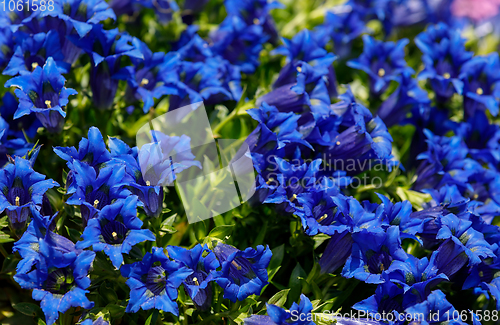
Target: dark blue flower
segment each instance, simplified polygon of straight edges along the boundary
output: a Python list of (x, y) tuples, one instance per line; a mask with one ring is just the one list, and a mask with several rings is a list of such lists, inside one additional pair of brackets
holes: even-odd
[(120, 64), (123, 56), (127, 56), (131, 58), (143, 59), (143, 55), (137, 46), (137, 42), (134, 42), (134, 38), (127, 34), (118, 32), (118, 29), (104, 30), (101, 24), (92, 25), (92, 28), (84, 38), (74, 36), (70, 38), (73, 43), (87, 53), (90, 57), (91, 61), (90, 84), (92, 92), (92, 98), (96, 107), (100, 109), (108, 109), (112, 106), (117, 89), (119, 80), (117, 75), (120, 70)]
[(369, 75), (370, 81), (370, 92), (377, 96), (381, 95), (387, 88), (391, 80), (398, 80), (399, 75), (405, 72), (413, 73), (413, 70), (406, 65), (404, 47), (409, 43), (408, 39), (404, 39), (400, 40), (396, 43), (392, 42), (384, 42), (376, 40), (368, 35), (363, 35), (364, 50), (359, 58), (348, 62), (347, 65), (352, 68), (364, 71)]
[(23, 229), (28, 219), (31, 214), (30, 207), (34, 205), (41, 209), (43, 195), (49, 189), (59, 185), (51, 179), (45, 179), (45, 175), (40, 174), (34, 171), (29, 161), (20, 157), (15, 157), (13, 163), (7, 164), (4, 168), (0, 170), (0, 211), (6, 211), (12, 226), (15, 230)]
[(212, 301), (212, 287), (211, 282), (215, 279), (214, 275), (214, 271), (221, 265), (212, 251), (205, 247), (199, 244), (189, 250), (181, 247), (173, 246), (168, 246), (167, 249), (170, 258), (193, 271), (194, 272), (184, 280), (183, 284), (186, 291), (193, 301), (196, 308), (200, 310), (204, 311), (210, 308)]
[(426, 92), (420, 88), (416, 80), (412, 76), (410, 72), (406, 71), (401, 74), (399, 82), (399, 87), (382, 103), (377, 112), (377, 114), (384, 122), (387, 127), (390, 127), (403, 121), (408, 113), (430, 104), (430, 101)]
[(385, 231), (369, 231), (364, 229), (359, 232), (353, 233), (352, 238), (354, 242), (352, 248), (352, 254), (348, 259), (342, 271), (343, 276), (349, 278), (353, 277), (367, 283), (380, 283), (384, 282), (382, 274), (386, 272), (394, 262), (398, 260), (403, 262), (407, 259), (407, 255), (401, 247), (401, 239), (399, 235), (399, 227), (395, 226), (391, 226)]
[(10, 127), (7, 121), (5, 121), (0, 115), (0, 166), (4, 166), (9, 160), (9, 155), (22, 156), (20, 157), (27, 155), (29, 151), (33, 148), (33, 144), (27, 143), (23, 136), (18, 138), (14, 137), (9, 137)]
[(263, 27), (259, 24), (246, 24), (244, 20), (238, 16), (232, 15), (226, 18), (219, 26), (219, 28), (209, 35), (213, 43), (211, 47), (213, 52), (220, 55), (232, 64), (237, 66), (245, 73), (253, 73), (259, 65), (259, 56), (265, 42), (269, 39), (269, 36), (265, 35)]
[(430, 263), (441, 273), (445, 274), (449, 278), (459, 271), (463, 267), (466, 265), (469, 259), (467, 254), (462, 243), (458, 244), (450, 238), (446, 240), (440, 245), (438, 249), (433, 252), (431, 256)]
[(177, 90), (174, 88), (159, 84), (160, 81), (158, 75), (160, 69), (160, 65), (164, 62), (165, 53), (161, 52), (157, 52), (153, 53), (144, 42), (134, 38), (131, 42), (135, 43), (135, 47), (140, 50), (144, 58), (142, 59), (131, 57), (133, 65), (125, 67), (114, 76), (117, 78), (127, 80), (129, 88), (126, 95), (128, 99), (138, 99), (142, 100), (144, 113), (147, 113), (154, 103), (154, 98), (159, 98), (166, 94), (177, 94)]
[(313, 36), (318, 44), (323, 47), (327, 44), (329, 40), (333, 40), (334, 49), (335, 53), (341, 58), (345, 58), (351, 54), (351, 42), (367, 30), (367, 28), (359, 12), (355, 10), (349, 10), (351, 11), (336, 13), (330, 11), (326, 13), (324, 23), (317, 27)]
[(81, 210), (83, 225), (86, 226), (89, 220), (96, 217), (101, 209), (119, 199), (123, 199), (131, 194), (125, 187), (128, 183), (125, 177), (125, 164), (118, 164), (106, 167), (99, 170), (98, 176), (94, 168), (77, 160), (73, 160), (73, 164), (75, 172), (74, 176), (76, 184), (76, 189), (72, 196), (65, 203), (73, 205), (79, 205)]
[(483, 111), (488, 109), (492, 115), (497, 116), (500, 102), (499, 100), (500, 94), (500, 63), (498, 53), (492, 53), (485, 57), (477, 56), (473, 58), (462, 66), (461, 72), (459, 78), (464, 81), (464, 105), (467, 116), (474, 117), (477, 110)]
[(57, 31), (50, 31), (47, 33), (41, 33), (33, 35), (22, 40), (15, 50), (14, 54), (2, 74), (13, 76), (27, 74), (31, 73), (37, 66), (43, 66), (48, 58), (51, 57), (55, 60), (58, 70), (62, 73), (67, 73), (69, 69), (69, 65), (63, 61), (64, 59), (64, 54), (62, 53), (59, 35)]
[(152, 0), (137, 0), (133, 2), (140, 4), (142, 7), (154, 9), (158, 17), (159, 22), (165, 24), (169, 22), (172, 18), (172, 13), (180, 10), (175, 0), (158, 0), (160, 1)]
[(100, 317), (93, 321), (92, 320), (91, 318), (88, 318), (81, 322), (80, 325), (107, 325), (111, 324), (107, 321), (106, 321), (101, 317)]
[(51, 132), (58, 132), (62, 130), (66, 113), (63, 108), (68, 104), (68, 96), (78, 94), (74, 89), (64, 87), (66, 80), (60, 73), (56, 64), (53, 58), (49, 56), (43, 67), (37, 66), (33, 72), (29, 74), (18, 76), (7, 81), (5, 87), (16, 87), (15, 93), (19, 100), (19, 105), (14, 117), (15, 119), (34, 112), (44, 127), (45, 127)]
[[(450, 322), (450, 317), (446, 315), (453, 315), (456, 311), (454, 307), (447, 301), (446, 296), (441, 290), (436, 290), (431, 292), (424, 301), (416, 304), (413, 306), (409, 307), (404, 311), (408, 314), (414, 315), (421, 325), (438, 324), (445, 322)], [(451, 322), (454, 324), (466, 324), (456, 319)]]
[(268, 284), (268, 280), (267, 267), (272, 256), (271, 250), (267, 247), (260, 245), (255, 249), (250, 247), (242, 251), (232, 246), (220, 243), (212, 249), (221, 264), (222, 269), (218, 272), (216, 281), (224, 290), (224, 298), (231, 300), (232, 302), (241, 301), (253, 294), (260, 295), (261, 290)]
[(24, 139), (25, 135), (30, 139), (34, 138), (37, 132), (38, 128), (42, 126), (40, 122), (36, 117), (35, 112), (28, 115), (14, 119), (14, 115), (18, 108), (18, 101), (12, 93), (8, 92), (2, 97), (2, 105), (0, 108), (0, 114), (3, 119), (7, 122), (8, 126), (8, 131), (6, 131), (6, 135), (19, 139)]
[(388, 270), (392, 282), (402, 285), (406, 293), (403, 300), (403, 305), (411, 305), (425, 301), (428, 296), (431, 292), (431, 288), (442, 282), (448, 280), (447, 276), (439, 271), (426, 257), (419, 259), (409, 254), (407, 260), (403, 261), (395, 260)]
[(40, 250), (39, 259), (36, 263), (36, 268), (28, 273), (18, 273), (14, 277), (21, 287), (27, 289), (33, 289), (32, 297), (36, 300), (41, 301), (40, 305), (45, 315), (47, 325), (53, 325), (59, 316), (59, 312), (64, 313), (71, 307), (76, 307), (91, 308), (94, 304), (84, 295), (89, 292), (87, 289), (91, 282), (88, 273), (94, 259), (96, 253), (89, 251), (80, 251), (75, 249), (73, 243), (67, 247), (69, 251), (62, 251), (59, 247), (49, 240), (40, 240), (34, 248)]
[(429, 26), (426, 31), (418, 35), (415, 39), (415, 43), (423, 53), (422, 60), (425, 65), (424, 69), (419, 75), (418, 79), (429, 79), (438, 101), (447, 101), (455, 92), (462, 95), (463, 89), (463, 82), (460, 78), (460, 70), (465, 63), (472, 58), (473, 53), (465, 51), (464, 41), (461, 37), (458, 31), (453, 30), (443, 23)]
[(440, 223), (441, 227), (436, 237), (438, 239), (452, 239), (454, 243), (462, 247), (469, 258), (469, 266), (475, 265), (480, 263), (482, 259), (489, 257), (495, 257), (490, 244), (484, 240), (484, 235), (472, 228), (472, 221), (460, 219), (453, 214), (449, 214), (440, 218)]
[(252, 315), (244, 320), (244, 325), (314, 325), (312, 313), (313, 306), (309, 299), (305, 295), (301, 294), (301, 299), (299, 304), (293, 303), (289, 310), (286, 310), (278, 306), (272, 304), (266, 303), (268, 316), (260, 315)]
[(101, 22), (109, 18), (116, 20), (116, 16), (114, 12), (104, 0), (55, 0), (55, 9), (44, 14), (59, 18), (66, 22), (67, 29), (71, 31), (75, 29), (80, 38), (85, 37), (92, 29), (93, 25), (97, 25)]
[(114, 267), (119, 269), (123, 262), (123, 258), (122, 254), (128, 254), (134, 245), (147, 240), (154, 241), (156, 236), (148, 229), (141, 229), (142, 225), (142, 221), (137, 216), (137, 196), (130, 196), (125, 199), (119, 200), (113, 204), (103, 207), (96, 218), (90, 219), (81, 237), (84, 239), (76, 244), (77, 249), (83, 249), (92, 246), (93, 251), (103, 251), (110, 259)]
[(165, 254), (163, 248), (153, 247), (152, 253), (146, 253), (142, 261), (122, 266), (121, 271), (122, 275), (127, 278), (126, 284), (130, 287), (130, 299), (125, 312), (136, 312), (141, 309), (148, 310), (153, 308), (177, 315), (180, 314), (176, 301), (178, 294), (178, 288), (193, 271), (177, 262), (169, 260)]

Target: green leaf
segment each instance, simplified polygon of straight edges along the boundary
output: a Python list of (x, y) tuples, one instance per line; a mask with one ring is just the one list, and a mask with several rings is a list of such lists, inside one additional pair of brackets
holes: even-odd
[(272, 257), (268, 267), (268, 271), (269, 275), (268, 274), (269, 281), (273, 278), (278, 271), (281, 266), (284, 255), (284, 248), (285, 250), (284, 244), (282, 244), (272, 250)]
[(150, 316), (147, 319), (145, 323), (145, 325), (152, 325), (156, 324), (157, 319), (159, 314), (159, 311), (156, 309), (154, 309)]
[(214, 227), (216, 228), (212, 229), (208, 235), (208, 237), (215, 238), (217, 238), (223, 240), (228, 236), (230, 235), (232, 231), (233, 225), (221, 225), (223, 226)]
[(25, 315), (31, 316), (35, 316), (39, 313), (41, 312), (41, 308), (37, 305), (32, 303), (24, 302), (20, 302), (22, 303), (17, 303), (12, 307), (16, 310)]
[(281, 307), (283, 307), (287, 300), (288, 292), (289, 294), (290, 289), (284, 289), (286, 290), (282, 290), (277, 293), (272, 297), (269, 299), (268, 303), (271, 304)]
[(1, 273), (9, 273), (15, 270), (17, 265), (20, 260), (18, 259), (13, 255), (10, 255), (4, 260), (2, 268)]
[(14, 241), (14, 239), (12, 238), (7, 234), (1, 231), (0, 232), (0, 244), (5, 243), (6, 243)]
[(3, 216), (5, 217), (0, 218), (0, 229), (1, 229), (8, 226), (9, 223), (8, 216)]
[(125, 313), (125, 307), (120, 305), (114, 304), (108, 304), (106, 307), (106, 308), (111, 316), (111, 317), (116, 318), (122, 318)]

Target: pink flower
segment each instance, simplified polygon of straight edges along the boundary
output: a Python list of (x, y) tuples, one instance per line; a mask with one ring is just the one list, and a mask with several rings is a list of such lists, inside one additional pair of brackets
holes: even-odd
[(466, 17), (476, 21), (480, 21), (494, 16), (499, 13), (500, 4), (500, 0), (454, 0), (451, 6), (451, 9), (454, 16), (461, 17)]

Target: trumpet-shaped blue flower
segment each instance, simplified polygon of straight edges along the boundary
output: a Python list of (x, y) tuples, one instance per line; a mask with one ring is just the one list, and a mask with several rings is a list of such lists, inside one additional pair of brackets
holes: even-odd
[(51, 179), (45, 179), (45, 175), (40, 174), (34, 171), (29, 161), (20, 157), (15, 157), (13, 163), (7, 164), (4, 168), (0, 170), (0, 211), (5, 211), (9, 217), (10, 222), (13, 228), (17, 230), (24, 228), (27, 221), (31, 214), (30, 207), (34, 205), (41, 208), (43, 195), (49, 189), (59, 185)]
[[(456, 311), (454, 307), (447, 301), (446, 296), (441, 290), (436, 290), (431, 292), (424, 301), (416, 304), (416, 305), (409, 307), (405, 310), (406, 313), (414, 316), (416, 321), (417, 319), (422, 325), (437, 324), (444, 322), (450, 322), (450, 317), (447, 315), (453, 315)], [(456, 319), (451, 322), (454, 324), (466, 324)]]
[[(14, 115), (18, 108), (18, 102), (15, 96), (12, 93), (8, 92), (2, 97), (2, 105), (0, 108), (0, 114), (3, 119), (9, 125), (1, 128), (3, 129), (7, 129), (5, 136), (12, 137), (18, 139), (24, 139), (25, 135), (31, 139), (36, 135), (38, 128), (42, 126), (39, 120), (37, 119), (35, 114), (33, 113), (14, 119)], [(15, 155), (24, 156), (19, 154)]]
[(313, 307), (311, 302), (305, 295), (301, 294), (300, 299), (300, 303), (298, 304), (294, 302), (288, 311), (280, 307), (272, 304), (266, 303), (268, 316), (264, 315), (253, 315), (243, 321), (245, 325), (314, 325), (312, 314)]
[(463, 82), (460, 78), (460, 72), (464, 64), (471, 59), (473, 54), (465, 50), (464, 41), (458, 32), (451, 29), (443, 23), (429, 26), (427, 30), (416, 37), (415, 42), (423, 54), (422, 59), (425, 65), (424, 70), (417, 76), (421, 80), (426, 79), (430, 80), (431, 85), (436, 94), (436, 98), (440, 101), (446, 101), (455, 93), (462, 94), (463, 90)]
[(148, 229), (141, 229), (142, 225), (142, 221), (137, 216), (137, 196), (130, 196), (125, 199), (119, 200), (113, 204), (103, 207), (96, 218), (90, 220), (82, 235), (83, 240), (76, 244), (77, 249), (83, 249), (92, 246), (93, 251), (103, 251), (110, 259), (114, 267), (119, 269), (123, 262), (123, 258), (122, 254), (128, 254), (134, 245), (147, 240), (154, 241), (156, 236)]
[(396, 260), (403, 261), (407, 260), (407, 255), (401, 247), (401, 239), (399, 235), (399, 227), (393, 226), (388, 228), (385, 232), (379, 231), (373, 231), (363, 230), (352, 235), (353, 240), (352, 255), (348, 258), (341, 274), (345, 277), (358, 279), (367, 283), (382, 283), (384, 280), (381, 274), (385, 273)]
[(260, 245), (255, 249), (250, 247), (242, 251), (232, 246), (221, 243), (218, 243), (213, 250), (221, 265), (222, 269), (218, 272), (216, 281), (224, 290), (224, 298), (231, 300), (232, 302), (241, 301), (253, 294), (259, 295), (261, 291), (268, 283), (267, 267), (272, 256), (271, 250), (267, 247)]
[(7, 81), (5, 87), (16, 87), (15, 93), (19, 100), (19, 105), (14, 117), (15, 119), (34, 112), (44, 127), (45, 127), (51, 132), (58, 132), (62, 129), (66, 115), (64, 107), (68, 104), (68, 96), (78, 94), (74, 89), (64, 87), (66, 80), (60, 73), (53, 58), (49, 56), (43, 67), (37, 66), (33, 72), (29, 74), (18, 76)]
[(367, 30), (367, 28), (359, 12), (352, 10), (348, 12), (335, 13), (330, 11), (325, 14), (325, 19), (323, 24), (317, 27), (313, 36), (318, 44), (323, 48), (331, 39), (333, 42), (335, 53), (341, 58), (347, 57), (351, 52), (351, 42)]
[(24, 156), (33, 148), (33, 144), (27, 143), (24, 138), (13, 138), (8, 136), (10, 132), (10, 127), (7, 121), (0, 117), (0, 166), (4, 166), (8, 161), (9, 155)]
[(204, 246), (199, 244), (189, 250), (181, 247), (173, 246), (168, 246), (167, 249), (170, 258), (193, 271), (193, 273), (186, 278), (183, 284), (186, 291), (193, 301), (196, 308), (200, 310), (204, 311), (210, 308), (212, 301), (212, 289), (211, 282), (215, 279), (214, 274), (215, 270), (219, 268), (220, 264), (214, 253)]
[(475, 116), (476, 111), (483, 111), (488, 109), (492, 115), (496, 116), (498, 113), (500, 101), (499, 102), (500, 92), (500, 63), (498, 53), (492, 53), (485, 57), (476, 56), (462, 66), (460, 77), (464, 82), (464, 103), (466, 114), (471, 117)]
[(73, 164), (76, 171), (74, 175), (76, 184), (76, 190), (66, 203), (72, 205), (79, 205), (81, 209), (83, 225), (86, 226), (89, 220), (97, 217), (99, 211), (106, 206), (114, 203), (115, 200), (126, 198), (130, 193), (125, 187), (128, 183), (125, 177), (125, 164), (118, 164), (100, 169), (98, 176), (94, 168), (74, 159)]
[(40, 240), (38, 246), (40, 253), (40, 259), (36, 264), (36, 268), (28, 273), (18, 273), (14, 277), (21, 287), (27, 289), (33, 289), (32, 297), (36, 300), (41, 301), (40, 305), (45, 315), (47, 325), (53, 325), (58, 318), (59, 312), (64, 313), (71, 307), (76, 307), (91, 308), (94, 304), (84, 295), (89, 292), (87, 289), (91, 282), (88, 273), (94, 259), (96, 253), (89, 251), (81, 251), (74, 249), (74, 244), (71, 252), (65, 253), (61, 252), (57, 246), (53, 246), (50, 241)]
[(177, 262), (169, 260), (165, 254), (163, 248), (153, 247), (152, 253), (146, 253), (142, 261), (122, 266), (121, 273), (124, 277), (128, 278), (126, 283), (131, 289), (129, 302), (125, 311), (136, 313), (139, 309), (148, 310), (153, 308), (177, 315), (180, 314), (176, 301), (178, 294), (178, 288), (193, 271)]
[(91, 30), (86, 36), (81, 38), (74, 36), (70, 38), (73, 43), (87, 53), (90, 57), (91, 61), (90, 84), (92, 92), (92, 98), (96, 107), (100, 109), (108, 109), (112, 106), (118, 85), (118, 74), (122, 57), (127, 56), (131, 58), (143, 59), (143, 55), (137, 46), (137, 42), (134, 42), (134, 38), (127, 34), (118, 32), (118, 29), (104, 30), (101, 24), (93, 25)]
[(370, 91), (377, 96), (381, 95), (387, 88), (391, 80), (399, 80), (399, 75), (405, 72), (413, 73), (413, 70), (406, 65), (404, 47), (409, 43), (408, 39), (402, 39), (396, 43), (392, 42), (384, 42), (376, 40), (368, 35), (363, 35), (364, 51), (358, 59), (352, 60), (347, 63), (348, 66), (354, 69), (362, 70), (368, 74), (370, 79)]
[(39, 33), (27, 38), (23, 39), (15, 49), (14, 54), (2, 74), (7, 75), (15, 76), (19, 74), (29, 74), (38, 66), (43, 66), (48, 58), (51, 57), (55, 60), (58, 70), (62, 73), (68, 73), (69, 65), (63, 61), (64, 59), (64, 54), (62, 53), (59, 35), (57, 31), (52, 30), (47, 33)]

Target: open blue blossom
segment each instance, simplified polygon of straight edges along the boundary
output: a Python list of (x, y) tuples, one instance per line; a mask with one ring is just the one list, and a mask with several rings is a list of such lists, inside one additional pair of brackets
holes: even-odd
[(328, 97), (335, 97), (337, 93), (336, 79), (332, 64), (335, 60), (336, 56), (328, 52), (320, 46), (314, 38), (314, 36), (309, 30), (305, 29), (297, 33), (291, 40), (283, 39), (284, 45), (273, 51), (272, 54), (280, 54), (286, 56), (287, 59), (286, 64), (281, 70), (278, 78), (273, 85), (275, 89), (287, 85), (295, 83), (298, 76), (296, 72), (302, 68), (297, 63), (304, 62), (315, 69), (317, 74), (322, 75), (328, 92)]
[(480, 233), (471, 227), (473, 222), (461, 219), (452, 214), (449, 214), (440, 218), (441, 228), (437, 234), (436, 239), (446, 239), (451, 238), (455, 243), (463, 248), (469, 258), (469, 266), (475, 265), (480, 263), (482, 259), (489, 257), (495, 257), (490, 244), (484, 240), (484, 236)]
[(492, 53), (485, 57), (477, 56), (473, 58), (462, 66), (460, 77), (464, 82), (464, 105), (467, 116), (473, 117), (477, 110), (483, 111), (487, 109), (495, 117), (498, 113), (500, 101), (499, 102), (500, 92), (500, 63), (498, 53)]
[(93, 321), (92, 320), (91, 318), (88, 318), (81, 322), (80, 325), (107, 325), (111, 324), (107, 321), (106, 321), (101, 317), (100, 317)]
[(123, 262), (123, 258), (122, 254), (128, 254), (134, 245), (147, 240), (154, 241), (156, 236), (148, 229), (141, 229), (142, 222), (137, 216), (137, 196), (130, 196), (125, 199), (119, 200), (113, 204), (103, 207), (96, 218), (89, 220), (87, 225), (82, 235), (83, 241), (78, 242), (75, 246), (79, 249), (87, 248), (91, 246), (94, 251), (103, 251), (110, 259), (114, 267), (119, 269)]
[(28, 219), (31, 214), (30, 207), (34, 205), (41, 209), (43, 195), (49, 189), (59, 185), (51, 179), (45, 179), (45, 175), (40, 174), (34, 171), (29, 161), (20, 157), (15, 157), (13, 163), (10, 163), (0, 170), (0, 211), (5, 211), (13, 228), (19, 230), (24, 228)]
[(399, 82), (399, 87), (382, 103), (377, 112), (377, 114), (384, 122), (387, 127), (390, 127), (403, 121), (406, 117), (406, 115), (416, 109), (420, 109), (420, 107), (430, 104), (430, 101), (426, 92), (420, 88), (416, 80), (412, 76), (410, 72), (406, 71), (401, 74)]
[(131, 58), (143, 59), (143, 55), (134, 40), (134, 38), (127, 34), (118, 32), (118, 29), (106, 30), (99, 24), (95, 24), (85, 37), (70, 37), (71, 41), (89, 55), (91, 60), (90, 85), (92, 92), (92, 98), (96, 107), (100, 109), (108, 109), (112, 106), (118, 85), (118, 76), (116, 76), (120, 70), (120, 64), (123, 56), (127, 56)]
[(68, 73), (69, 65), (63, 61), (64, 59), (64, 54), (62, 53), (59, 35), (57, 31), (50, 31), (47, 33), (40, 33), (24, 39), (22, 41), (15, 49), (14, 54), (2, 74), (7, 75), (15, 76), (19, 74), (29, 74), (38, 66), (43, 66), (49, 57), (51, 57), (55, 60), (58, 70), (62, 73)]
[(130, 148), (125, 142), (113, 137), (109, 137), (109, 147), (111, 151), (111, 155), (114, 159), (125, 163), (126, 172), (131, 180), (128, 184), (127, 188), (135, 195), (137, 195), (143, 206), (146, 215), (153, 217), (158, 217), (162, 212), (164, 191), (162, 186), (158, 185), (151, 185), (150, 181), (146, 182), (141, 171), (138, 159), (137, 147)]
[(147, 252), (142, 261), (122, 266), (121, 271), (122, 276), (127, 278), (126, 284), (130, 287), (130, 299), (125, 312), (136, 312), (141, 309), (148, 310), (153, 308), (177, 315), (180, 314), (176, 301), (178, 294), (178, 288), (193, 271), (177, 262), (169, 260), (165, 254), (163, 248), (153, 247), (152, 253)]
[(259, 55), (264, 43), (269, 39), (269, 36), (265, 35), (263, 31), (263, 27), (259, 24), (246, 24), (244, 20), (238, 16), (232, 15), (226, 18), (219, 26), (220, 27), (209, 35), (213, 43), (211, 47), (213, 52), (220, 55), (231, 63), (237, 66), (245, 73), (253, 73), (259, 65)]
[(268, 283), (268, 276), (266, 268), (269, 264), (272, 254), (271, 250), (267, 247), (260, 245), (255, 249), (250, 247), (242, 251), (232, 246), (221, 243), (218, 243), (213, 250), (221, 265), (222, 269), (218, 272), (216, 281), (224, 290), (224, 298), (231, 300), (232, 302), (241, 301), (253, 294), (259, 295), (261, 291)]
[(322, 25), (318, 26), (315, 31), (314, 36), (315, 40), (323, 48), (330, 39), (333, 41), (334, 49), (335, 53), (341, 58), (344, 58), (351, 54), (352, 41), (358, 37), (367, 30), (365, 23), (362, 19), (360, 13), (355, 10), (352, 10), (348, 12), (335, 13), (330, 11), (325, 14), (325, 19)]
[(204, 311), (210, 308), (212, 301), (212, 287), (211, 282), (215, 279), (214, 275), (214, 271), (221, 265), (212, 251), (205, 247), (199, 244), (189, 250), (181, 247), (173, 246), (167, 246), (167, 250), (170, 258), (193, 271), (193, 273), (186, 278), (183, 284), (186, 291), (193, 301), (196, 308), (200, 310)]
[(408, 259), (404, 261), (395, 260), (388, 270), (392, 282), (402, 285), (406, 294), (405, 294), (403, 303), (406, 305), (411, 305), (425, 301), (428, 296), (431, 292), (431, 288), (442, 282), (448, 280), (447, 276), (439, 271), (426, 257), (419, 259), (412, 255), (408, 255)]
[(116, 20), (116, 16), (114, 12), (104, 0), (56, 0), (55, 3), (54, 10), (46, 13), (52, 16), (56, 16), (66, 22), (67, 27), (70, 31), (74, 28), (80, 38), (86, 36), (92, 29), (92, 27), (109, 18)]
[(88, 275), (89, 270), (95, 257), (95, 253), (91, 251), (79, 251), (74, 248), (74, 244), (71, 252), (64, 254), (50, 243), (50, 241), (41, 240), (38, 244), (38, 248), (40, 252), (40, 260), (36, 262), (36, 268), (28, 273), (18, 273), (13, 277), (23, 289), (33, 289), (32, 297), (35, 300), (41, 301), (40, 305), (45, 315), (47, 325), (53, 325), (59, 316), (59, 312), (64, 313), (71, 307), (76, 307), (91, 308), (95, 304), (86, 297), (87, 289), (90, 285), (91, 281)]
[(102, 168), (97, 176), (95, 168), (74, 159), (73, 163), (76, 173), (74, 174), (76, 185), (76, 190), (66, 203), (72, 205), (79, 205), (81, 210), (83, 225), (86, 226), (89, 220), (97, 217), (99, 211), (106, 206), (114, 203), (115, 200), (126, 198), (130, 193), (124, 186), (128, 184), (125, 178), (125, 166), (119, 164)]
[(430, 261), (439, 272), (445, 274), (449, 278), (456, 274), (460, 269), (466, 265), (469, 259), (467, 254), (464, 248), (462, 243), (458, 244), (450, 238), (444, 241), (439, 247), (439, 248), (432, 253)]
[[(2, 118), (9, 126), (5, 126), (6, 132), (5, 136), (12, 137), (18, 139), (24, 139), (25, 135), (30, 139), (34, 138), (37, 132), (38, 128), (42, 126), (40, 122), (36, 117), (35, 112), (28, 115), (14, 119), (14, 115), (18, 108), (18, 102), (15, 96), (11, 93), (7, 91), (2, 98), (2, 105), (0, 108), (0, 114)], [(15, 155), (24, 156), (19, 154)]]
[(300, 303), (298, 304), (294, 302), (288, 311), (283, 308), (272, 304), (266, 303), (268, 316), (266, 315), (252, 315), (244, 320), (244, 325), (314, 325), (315, 323), (311, 320), (313, 307), (311, 302), (305, 295), (301, 294), (300, 298)]
[(154, 9), (159, 21), (163, 24), (168, 23), (172, 18), (173, 12), (180, 10), (175, 0), (161, 0), (157, 1), (153, 0), (137, 0), (137, 3), (146, 8)]
[[(407, 308), (405, 311), (407, 314), (414, 315), (416, 320), (420, 321), (421, 325), (438, 324), (444, 322), (449, 322), (451, 318), (446, 315), (453, 315), (456, 310), (451, 304), (447, 301), (446, 296), (441, 290), (435, 290), (427, 296), (426, 300), (415, 305)], [(451, 321), (455, 324), (466, 324), (458, 320)]]
[(116, 78), (123, 78), (128, 82), (129, 90), (131, 91), (127, 91), (127, 98), (134, 98), (142, 100), (144, 113), (147, 113), (154, 103), (154, 99), (166, 94), (177, 94), (177, 90), (173, 88), (158, 84), (160, 80), (158, 77), (159, 67), (163, 62), (165, 53), (161, 52), (152, 52), (145, 43), (137, 39), (132, 39), (136, 46), (141, 52), (144, 58), (142, 59), (131, 57), (133, 65), (125, 67), (117, 74)]
[(8, 161), (9, 155), (24, 156), (33, 148), (33, 144), (29, 143), (22, 137), (17, 138), (15, 137), (9, 137), (10, 130), (10, 126), (7, 121), (0, 117), (0, 166), (4, 166)]
[(347, 63), (348, 66), (354, 69), (362, 70), (368, 74), (370, 79), (370, 92), (377, 96), (381, 95), (387, 88), (391, 80), (398, 80), (399, 75), (405, 72), (414, 72), (411, 68), (406, 65), (404, 48), (409, 42), (408, 38), (400, 40), (396, 43), (392, 42), (384, 42), (376, 40), (368, 35), (363, 35), (364, 51), (358, 59), (352, 60)]
[(191, 151), (190, 143), (191, 139), (187, 135), (175, 136), (170, 136), (158, 131), (151, 131), (152, 141), (142, 146), (139, 151), (138, 159), (144, 179), (147, 185), (160, 185), (164, 186), (170, 184), (176, 179), (176, 175), (188, 168), (195, 166), (201, 169), (201, 163), (195, 159), (196, 157)]
[(453, 30), (443, 23), (429, 26), (427, 30), (418, 35), (415, 39), (415, 43), (423, 53), (422, 60), (425, 65), (424, 70), (419, 74), (418, 79), (423, 80), (428, 79), (436, 95), (437, 100), (442, 101), (446, 101), (455, 93), (462, 94), (463, 90), (463, 82), (460, 78), (460, 73), (463, 65), (472, 58), (472, 53), (465, 50), (464, 40), (461, 37), (458, 31)]
[(74, 89), (64, 87), (66, 80), (60, 73), (56, 64), (53, 58), (49, 56), (43, 67), (37, 66), (33, 72), (29, 74), (18, 76), (7, 81), (5, 87), (16, 87), (15, 93), (19, 100), (19, 105), (14, 117), (15, 119), (34, 112), (44, 127), (45, 127), (51, 132), (58, 132), (62, 130), (66, 113), (63, 108), (68, 104), (68, 96), (78, 94)]
[(367, 283), (382, 283), (384, 280), (381, 274), (387, 271), (394, 262), (398, 260), (403, 262), (407, 259), (407, 255), (401, 247), (401, 240), (399, 234), (399, 227), (393, 226), (388, 228), (385, 232), (379, 231), (379, 232), (363, 230), (352, 235), (353, 241), (352, 253), (346, 262), (342, 274), (344, 277), (351, 278), (353, 277)]

